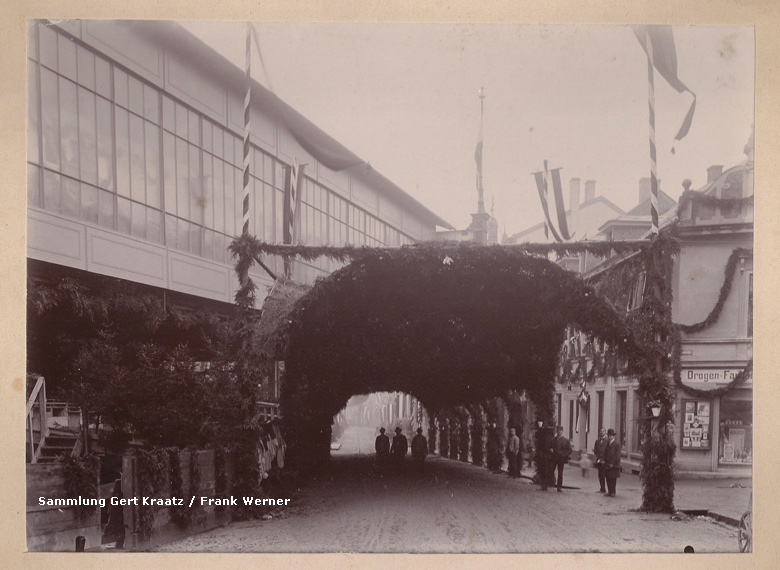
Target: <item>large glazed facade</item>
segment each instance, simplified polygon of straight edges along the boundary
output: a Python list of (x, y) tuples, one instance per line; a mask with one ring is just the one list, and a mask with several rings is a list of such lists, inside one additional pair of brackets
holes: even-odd
[[(231, 303), (237, 285), (227, 247), (241, 231), (243, 149), (243, 72), (175, 23), (156, 22), (61, 21), (56, 24), (33, 22), (29, 26), (28, 251), (31, 269), (65, 267), (119, 278), (205, 299)], [(433, 237), (437, 226), (451, 227), (257, 83), (252, 84), (250, 176), (250, 233), (265, 241), (282, 243), (284, 175), (295, 161), (306, 166), (295, 241), (311, 245), (397, 246)], [(293, 278), (306, 283), (337, 268), (331, 261), (293, 263)], [(318, 158), (337, 154), (349, 165), (336, 171), (325, 166)], [(268, 276), (259, 269), (252, 277), (260, 284), (258, 302), (262, 302)], [(267, 259), (268, 266), (278, 273), (283, 271), (281, 259)]]

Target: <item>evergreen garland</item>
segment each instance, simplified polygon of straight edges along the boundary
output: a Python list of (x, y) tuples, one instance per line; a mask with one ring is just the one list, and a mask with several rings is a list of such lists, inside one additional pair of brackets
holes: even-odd
[[(67, 498), (76, 500), (80, 498), (87, 500), (99, 499), (99, 482), (100, 462), (98, 456), (94, 455), (75, 457), (70, 454), (66, 454), (61, 459)], [(78, 517), (83, 518), (94, 513), (98, 505), (79, 504), (74, 507)]]
[(162, 490), (169, 475), (168, 460), (166, 451), (162, 449), (155, 449), (151, 450), (139, 450), (136, 459), (138, 477), (139, 509), (139, 529), (142, 537), (147, 541), (151, 536), (154, 524), (154, 507), (150, 505), (143, 505), (142, 497), (154, 497)]
[(470, 427), (469, 425), (470, 415), (468, 411), (465, 407), (458, 407), (455, 413), (457, 414), (459, 427), (459, 440), (458, 459), (463, 462), (469, 462), (470, 435)]
[(705, 319), (698, 323), (687, 325), (682, 324), (678, 325), (679, 329), (686, 333), (693, 333), (700, 332), (710, 327), (719, 319), (724, 305), (732, 289), (735, 274), (738, 262), (742, 258), (752, 256), (753, 250), (746, 248), (735, 248), (730, 255), (726, 264), (724, 271), (724, 277), (717, 301), (713, 308)]
[(497, 398), (489, 398), (485, 401), (486, 423), (487, 421), (486, 430), (487, 434), (486, 445), (486, 467), (494, 472), (500, 470), (503, 460), (503, 448), (501, 442), (501, 430), (498, 424), (499, 420)]
[(469, 406), (469, 412), (472, 419), (470, 431), (471, 455), (473, 465), (482, 466), (484, 463), (485, 430), (484, 421), (484, 412), (480, 404), (473, 404)]
[(437, 427), (438, 419), (434, 416), (429, 420), (428, 431), (428, 436), (427, 440), (428, 444), (428, 450), (430, 454), (435, 454), (436, 452)]
[(682, 219), (682, 215), (689, 204), (700, 204), (715, 208), (725, 209), (739, 207), (743, 205), (754, 203), (754, 195), (740, 198), (719, 198), (710, 195), (706, 195), (694, 190), (685, 190), (681, 196), (678, 203), (677, 214), (677, 219)]
[(449, 457), (449, 448), (450, 432), (448, 418), (445, 413), (441, 413), (438, 417), (438, 421), (440, 434), (439, 453), (440, 457)]

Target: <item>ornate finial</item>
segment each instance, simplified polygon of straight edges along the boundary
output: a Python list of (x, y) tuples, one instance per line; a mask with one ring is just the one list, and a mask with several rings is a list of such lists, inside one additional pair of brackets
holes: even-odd
[(752, 160), (754, 149), (754, 134), (755, 132), (754, 125), (751, 125), (751, 134), (744, 148), (744, 153), (748, 158)]
[(682, 183), (682, 185), (684, 189), (684, 191), (688, 192), (690, 188), (692, 184), (692, 183), (690, 179), (685, 179)]

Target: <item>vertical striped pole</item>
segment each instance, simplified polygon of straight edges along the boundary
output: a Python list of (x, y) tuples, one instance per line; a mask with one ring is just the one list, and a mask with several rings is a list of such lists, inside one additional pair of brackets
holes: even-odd
[(250, 132), (250, 117), (251, 83), (250, 65), (251, 53), (251, 23), (248, 22), (246, 32), (246, 59), (245, 78), (246, 92), (244, 104), (244, 127), (243, 150), (243, 225), (242, 234), (246, 236), (249, 232), (249, 180), (250, 146), (249, 138)]
[(646, 40), (648, 64), (648, 86), (649, 120), (650, 126), (649, 135), (649, 139), (651, 166), (651, 233), (658, 235), (658, 194), (657, 165), (655, 135), (654, 85), (653, 48), (650, 36), (648, 31), (646, 36)]

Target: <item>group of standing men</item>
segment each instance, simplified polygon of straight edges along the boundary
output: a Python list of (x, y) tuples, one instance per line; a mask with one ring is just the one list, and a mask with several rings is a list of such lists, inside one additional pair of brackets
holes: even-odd
[[(386, 429), (382, 427), (375, 441), (376, 459), (376, 466), (380, 473), (384, 472), (392, 456), (394, 465), (396, 469), (401, 469), (408, 450), (408, 441), (399, 426), (395, 428), (396, 435), (394, 437), (391, 446), (389, 438), (385, 433)], [(417, 428), (417, 434), (412, 440), (411, 449), (414, 462), (417, 469), (421, 472), (423, 471), (425, 459), (428, 453), (428, 445), (427, 440), (422, 434), (422, 428)]]
[(619, 478), (621, 470), (621, 446), (616, 440), (616, 435), (614, 429), (610, 428), (606, 433), (604, 428), (599, 429), (599, 437), (595, 442), (593, 451), (596, 458), (596, 463), (600, 486), (599, 492), (607, 492), (608, 496), (615, 497), (616, 487), (616, 480)]
[[(599, 492), (606, 493), (609, 497), (614, 497), (616, 492), (616, 482), (620, 475), (621, 469), (621, 446), (616, 440), (616, 435), (613, 429), (606, 430), (601, 428), (593, 450), (595, 456), (600, 486)], [(547, 464), (549, 468), (549, 475), (541, 479), (541, 489), (546, 490), (548, 486), (548, 481), (555, 481), (558, 492), (562, 492), (564, 467), (571, 456), (572, 450), (570, 441), (563, 436), (563, 426), (557, 426), (557, 434), (552, 440), (548, 451), (550, 460)], [(522, 465), (522, 458), (520, 450), (520, 441), (515, 428), (510, 428), (507, 448), (508, 468), (510, 477), (519, 477)], [(554, 476), (557, 469), (557, 478)]]

